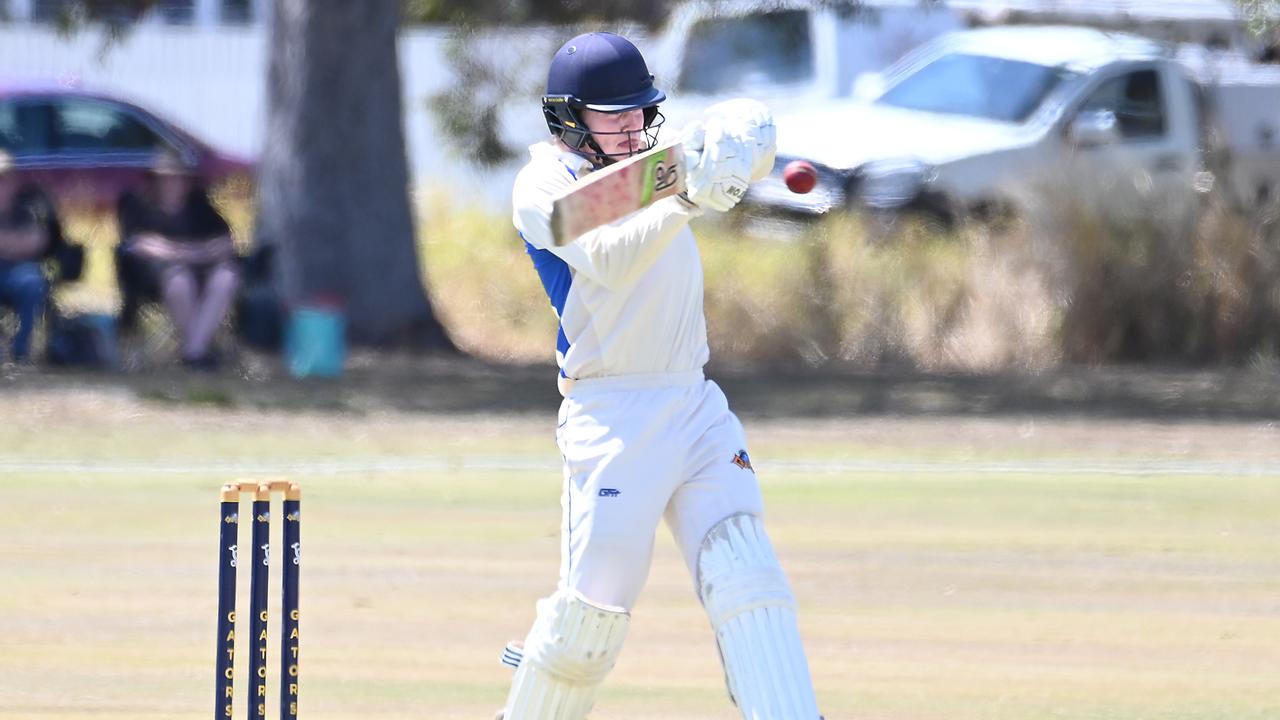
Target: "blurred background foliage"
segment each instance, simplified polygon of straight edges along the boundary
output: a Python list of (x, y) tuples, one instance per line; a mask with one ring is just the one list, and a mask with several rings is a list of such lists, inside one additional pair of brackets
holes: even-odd
[(405, 18), (408, 23), (429, 24), (486, 25), (568, 24), (583, 22), (629, 21), (643, 24), (652, 28), (660, 25), (674, 4), (671, 0), (495, 0), (491, 2), (472, 2), (468, 0), (405, 0)]
[[(1216, 363), (1280, 367), (1280, 210), (1275, 206), (1244, 216), (1228, 210), (1212, 194), (1196, 228), (1174, 235), (1140, 223), (1118, 226), (1065, 203), (1049, 226), (963, 224), (945, 231), (924, 223), (905, 222), (888, 241), (869, 232), (867, 220), (843, 213), (806, 228), (785, 242), (734, 224), (702, 221), (697, 227), (706, 273), (708, 325), (715, 361), (725, 365), (822, 365), (835, 362), (864, 367), (899, 365), (934, 371), (1039, 370), (1062, 363)], [(433, 302), (460, 347), (485, 359), (548, 362), (556, 320), (505, 215), (470, 203), (442, 188), (424, 188), (418, 200), (420, 258)], [(658, 26), (674, 4), (665, 0), (605, 0), (601, 2), (405, 0), (407, 23), (446, 23), (455, 26), (450, 58), (457, 71), (455, 84), (427, 101), (441, 119), (452, 144), (485, 165), (511, 160), (495, 110), (512, 97), (532, 97), (538, 92), (507, 72), (517, 55), (546, 58), (554, 48), (516, 42), (507, 54), (473, 51), (489, 25), (560, 24), (589, 27), (608, 22)], [(101, 269), (76, 294), (76, 305), (111, 304), (110, 246), (115, 240), (113, 224), (97, 219), (76, 229), (99, 259), (90, 265)], [(85, 22), (120, 24), (142, 12), (153, 0), (78, 0), (66, 3), (66, 27)], [(252, 207), (224, 207), (245, 228), (252, 224)], [(1242, 2), (1246, 14), (1258, 3)]]
[[(1141, 226), (1111, 227), (1082, 213), (1070, 214), (1048, 231), (1017, 222), (996, 226), (973, 223), (946, 230), (924, 222), (906, 222), (887, 238), (868, 231), (869, 222), (855, 215), (835, 215), (788, 240), (774, 239), (733, 224), (702, 221), (696, 227), (706, 275), (706, 314), (714, 362), (727, 366), (820, 366), (832, 363), (866, 368), (903, 367), (943, 372), (1041, 371), (1063, 363), (1218, 363), (1280, 368), (1280, 234), (1275, 213), (1246, 219), (1224, 210), (1210, 197), (1211, 206), (1196, 230), (1177, 238)], [(433, 302), (461, 348), (482, 357), (505, 361), (549, 361), (556, 320), (507, 220), (477, 207), (463, 207), (442, 190), (428, 195), (422, 208), (422, 253)]]

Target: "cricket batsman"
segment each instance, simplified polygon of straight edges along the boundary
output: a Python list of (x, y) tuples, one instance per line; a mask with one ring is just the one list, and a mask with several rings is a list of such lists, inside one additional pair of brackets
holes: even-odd
[(583, 720), (592, 708), (595, 692), (618, 658), (628, 630), (629, 614), (647, 578), (658, 521), (664, 518), (679, 545), (715, 634), (731, 698), (747, 720), (819, 720), (819, 714), (796, 618), (796, 602), (764, 529), (762, 499), (742, 427), (718, 386), (702, 375), (708, 356), (700, 255), (688, 222), (707, 212), (725, 213), (739, 202), (751, 181), (767, 174), (773, 163), (774, 128), (766, 107), (752, 101), (730, 101), (682, 137), (689, 156), (685, 195), (668, 197), (556, 247), (550, 226), (553, 198), (586, 176), (653, 146), (663, 118), (658, 109), (664, 98), (638, 49), (624, 38), (607, 32), (575, 36), (556, 52), (550, 67), (543, 109), (552, 138), (530, 147), (531, 159), (518, 175), (513, 189), (514, 223), (560, 321), (556, 351), (562, 400), (556, 438), (565, 463), (560, 576), (556, 592), (540, 601), (503, 712), (506, 720)]

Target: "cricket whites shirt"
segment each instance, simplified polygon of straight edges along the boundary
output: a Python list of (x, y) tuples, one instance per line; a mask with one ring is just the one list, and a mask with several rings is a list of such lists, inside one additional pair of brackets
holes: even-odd
[(703, 277), (698, 248), (687, 222), (702, 211), (677, 197), (666, 198), (610, 224), (602, 226), (559, 248), (553, 244), (551, 228), (552, 200), (592, 170), (589, 161), (548, 141), (530, 146), (531, 161), (518, 173), (513, 190), (513, 221), (560, 321), (555, 355), (563, 377), (573, 380), (635, 375), (684, 374), (701, 371), (709, 356), (703, 308)]

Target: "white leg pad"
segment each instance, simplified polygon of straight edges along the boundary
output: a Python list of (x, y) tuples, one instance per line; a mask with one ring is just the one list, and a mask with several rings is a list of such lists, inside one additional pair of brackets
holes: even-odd
[(524, 644), (524, 655), (515, 674), (505, 708), (505, 720), (584, 720), (593, 705), (596, 690), (616, 662), (629, 626), (629, 614), (620, 608), (598, 606), (571, 591), (560, 591), (538, 602), (537, 618)]
[(718, 643), (730, 693), (746, 720), (818, 720), (819, 716), (806, 657), (798, 631), (794, 598), (759, 518), (739, 513), (714, 526), (703, 542), (698, 561), (698, 588)]

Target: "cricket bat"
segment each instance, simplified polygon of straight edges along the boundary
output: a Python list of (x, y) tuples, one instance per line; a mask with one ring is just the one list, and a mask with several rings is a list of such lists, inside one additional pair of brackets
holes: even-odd
[(679, 140), (667, 143), (592, 173), (553, 200), (551, 226), (555, 245), (561, 246), (572, 242), (587, 232), (648, 206), (656, 201), (685, 191), (685, 165), (682, 145)]

